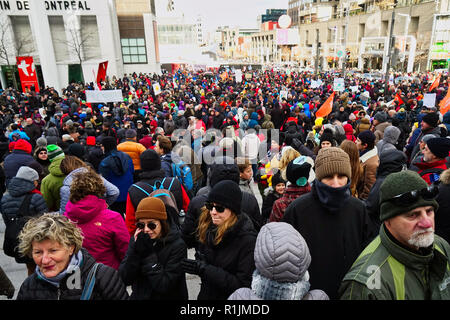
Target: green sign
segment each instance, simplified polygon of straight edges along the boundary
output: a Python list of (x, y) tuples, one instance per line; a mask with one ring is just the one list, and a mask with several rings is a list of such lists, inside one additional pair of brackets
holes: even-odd
[(343, 52), (344, 51), (341, 50), (337, 51), (337, 55), (338, 57), (342, 57), (343, 56)]

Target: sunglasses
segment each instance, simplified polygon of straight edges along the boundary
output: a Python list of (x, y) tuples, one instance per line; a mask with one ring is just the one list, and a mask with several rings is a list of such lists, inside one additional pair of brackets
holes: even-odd
[(44, 152), (39, 152), (39, 154), (47, 154), (47, 152), (43, 151)]
[(156, 223), (152, 222), (150, 222), (146, 224), (142, 222), (138, 222), (137, 224), (136, 222), (136, 227), (139, 229), (144, 229), (146, 225), (150, 230), (154, 230), (156, 229), (158, 225)]
[(420, 190), (416, 190), (404, 193), (396, 196), (386, 201), (390, 201), (399, 206), (406, 206), (414, 202), (415, 202), (421, 197), (425, 200), (431, 200), (435, 199), (439, 192), (438, 184), (432, 184), (432, 185), (426, 188)]
[(208, 202), (206, 204), (205, 202), (205, 207), (210, 211), (214, 209), (212, 208), (215, 208), (217, 212), (222, 213), (226, 208), (223, 206), (215, 204)]

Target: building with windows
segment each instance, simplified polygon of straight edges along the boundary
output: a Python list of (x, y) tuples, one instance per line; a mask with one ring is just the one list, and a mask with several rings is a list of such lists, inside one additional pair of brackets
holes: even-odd
[[(395, 1), (391, 0), (386, 0), (375, 2), (367, 0), (331, 2), (311, 0), (300, 0), (298, 17), (300, 40), (300, 66), (313, 68), (318, 47), (319, 64), (321, 69), (341, 67), (344, 54), (348, 51), (350, 55), (347, 66), (363, 70), (368, 69), (385, 70), (391, 21), (392, 11), (395, 10), (395, 19), (393, 33), (395, 40), (394, 48), (397, 53), (393, 69), (406, 72), (432, 70), (439, 67), (448, 68), (449, 54), (449, 23), (450, 1), (408, 0)], [(296, 0), (289, 3), (297, 3)]]
[(119, 76), (136, 71), (145, 72), (160, 72), (157, 33), (154, 0), (87, 0), (65, 1), (37, 0), (1, 0), (0, 5), (0, 33), (5, 35), (0, 41), (4, 54), (0, 54), (1, 71), (0, 76), (2, 88), (12, 85), (12, 74), (17, 73), (16, 56), (32, 56), (40, 86), (50, 86), (59, 91), (68, 85), (69, 81), (95, 82), (97, 70), (101, 62), (108, 61), (107, 76)]

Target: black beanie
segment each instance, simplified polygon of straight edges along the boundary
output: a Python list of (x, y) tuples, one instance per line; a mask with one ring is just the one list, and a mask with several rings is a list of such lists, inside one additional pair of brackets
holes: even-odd
[(327, 129), (326, 128), (320, 138), (320, 143), (321, 145), (323, 141), (327, 141), (331, 143), (333, 145), (331, 146), (336, 146), (336, 141), (332, 132), (327, 131)]
[(75, 156), (84, 161), (85, 150), (84, 146), (78, 143), (72, 143), (68, 148), (68, 152), (66, 154)]
[(208, 202), (216, 203), (224, 206), (232, 211), (238, 216), (241, 212), (242, 192), (238, 184), (232, 181), (228, 180), (223, 180), (214, 185), (208, 195)]
[(271, 184), (272, 182), (272, 186), (275, 190), (276, 185), (282, 183), (286, 184), (286, 181), (282, 178), (281, 173), (281, 171), (279, 171), (272, 176)]
[(161, 168), (161, 161), (160, 157), (157, 153), (157, 152), (151, 149), (147, 149), (147, 150), (143, 152), (140, 156), (140, 160), (141, 166), (142, 171), (151, 171), (160, 170)]
[(238, 166), (234, 161), (234, 159), (230, 157), (220, 157), (215, 159), (215, 163), (211, 165), (210, 178), (210, 184), (212, 188), (216, 183), (225, 180), (229, 180), (233, 181), (238, 184), (240, 179), (240, 174)]
[(358, 135), (358, 137), (361, 141), (364, 144), (368, 144), (369, 146), (374, 145), (376, 138), (373, 132), (369, 130), (365, 130)]
[(427, 145), (430, 151), (437, 157), (441, 159), (444, 159), (449, 156), (450, 148), (450, 139), (439, 137), (441, 138), (433, 138), (427, 141)]
[(101, 139), (101, 144), (104, 148), (105, 149), (105, 153), (107, 153), (113, 150), (117, 149), (117, 143), (115, 138), (111, 136), (107, 136)]
[(432, 127), (437, 127), (439, 119), (439, 115), (436, 113), (427, 113), (422, 119), (422, 121), (426, 123)]

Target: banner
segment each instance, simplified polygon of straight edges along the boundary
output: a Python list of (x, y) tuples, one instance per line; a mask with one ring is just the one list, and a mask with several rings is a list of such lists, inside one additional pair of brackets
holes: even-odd
[(97, 74), (96, 82), (99, 88), (101, 88), (101, 81), (105, 81), (106, 77), (106, 72), (108, 65), (108, 61), (106, 61), (101, 63), (100, 62)]
[(87, 90), (85, 91), (86, 95), (86, 102), (91, 103), (98, 103), (119, 102), (123, 102), (124, 99), (122, 95), (122, 90)]
[(430, 92), (434, 89), (439, 86), (440, 79), (441, 77), (441, 73), (440, 73), (433, 82), (429, 89), (429, 93)]
[(436, 97), (436, 93), (431, 93), (433, 94), (424, 94), (423, 102), (423, 106), (430, 107), (434, 107), (435, 105)]
[(16, 60), (20, 78), (23, 92), (25, 92), (27, 88), (29, 88), (33, 86), (36, 92), (39, 92), (39, 88), (36, 71), (34, 62), (33, 61), (33, 57), (27, 56), (17, 57)]
[(334, 85), (333, 90), (336, 91), (344, 91), (345, 89), (345, 87), (344, 78), (335, 78), (334, 81)]
[(442, 99), (440, 103), (439, 102), (440, 110), (441, 114), (443, 115), (450, 110), (450, 89), (448, 89), (446, 96)]

